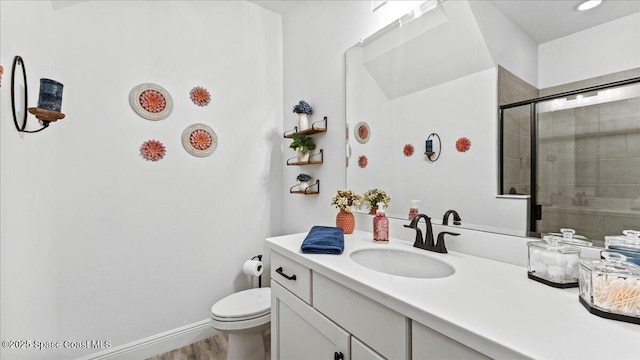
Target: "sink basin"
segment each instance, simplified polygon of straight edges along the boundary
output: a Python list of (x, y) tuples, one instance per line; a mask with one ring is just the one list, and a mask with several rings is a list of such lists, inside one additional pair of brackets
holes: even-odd
[(384, 273), (398, 276), (416, 278), (442, 278), (455, 274), (455, 269), (451, 266), (443, 262), (425, 255), (415, 253), (396, 249), (370, 248), (354, 251), (349, 256), (357, 263), (367, 268)]

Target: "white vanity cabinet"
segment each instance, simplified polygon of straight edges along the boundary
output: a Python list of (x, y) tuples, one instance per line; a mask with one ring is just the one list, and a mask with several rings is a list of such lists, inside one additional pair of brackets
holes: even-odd
[(455, 360), (486, 360), (490, 358), (454, 340), (431, 329), (415, 321), (412, 321), (412, 359), (428, 360), (431, 359), (438, 360), (442, 359)]
[(350, 335), (276, 282), (272, 282), (272, 314), (271, 359), (289, 360), (306, 359), (311, 360), (350, 359)]
[[(292, 260), (272, 251), (271, 287), (272, 291), (271, 344), (272, 360), (322, 359), (367, 360), (393, 359), (408, 360), (406, 338), (408, 323), (405, 317), (382, 306), (348, 289)], [(365, 344), (363, 341), (375, 344), (378, 348)]]

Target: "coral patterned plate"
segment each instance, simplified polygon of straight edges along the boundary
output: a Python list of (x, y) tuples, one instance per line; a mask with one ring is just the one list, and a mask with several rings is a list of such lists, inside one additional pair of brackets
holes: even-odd
[(208, 125), (197, 123), (186, 128), (182, 134), (182, 143), (187, 152), (194, 156), (201, 157), (209, 156), (215, 149), (218, 141), (215, 133)]
[(355, 137), (358, 142), (363, 144), (369, 141), (371, 131), (367, 123), (363, 122), (359, 122), (355, 125), (354, 129), (354, 133)]
[(173, 102), (169, 93), (162, 87), (156, 84), (149, 83), (145, 83), (137, 86), (132, 89), (129, 96), (130, 105), (135, 112), (142, 117), (149, 120), (161, 120), (169, 116), (173, 107)]

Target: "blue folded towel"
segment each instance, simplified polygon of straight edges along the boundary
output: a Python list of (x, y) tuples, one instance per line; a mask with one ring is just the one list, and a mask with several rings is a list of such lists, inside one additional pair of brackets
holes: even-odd
[(329, 254), (334, 254), (341, 255), (344, 249), (344, 233), (342, 228), (322, 226), (313, 226), (302, 243), (301, 247), (302, 253)]

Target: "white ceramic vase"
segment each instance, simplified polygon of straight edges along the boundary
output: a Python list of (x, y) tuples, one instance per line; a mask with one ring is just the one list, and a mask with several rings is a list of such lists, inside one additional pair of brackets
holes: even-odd
[(299, 182), (299, 190), (301, 191), (305, 191), (308, 187), (309, 189), (309, 183), (306, 181), (301, 181), (303, 182)]
[(298, 162), (307, 162), (309, 161), (310, 153), (306, 153), (306, 154), (299, 150), (298, 151)]
[(299, 113), (298, 116), (298, 131), (302, 131), (308, 129), (309, 127), (309, 122), (308, 117), (306, 113)]

